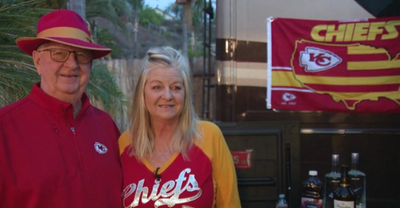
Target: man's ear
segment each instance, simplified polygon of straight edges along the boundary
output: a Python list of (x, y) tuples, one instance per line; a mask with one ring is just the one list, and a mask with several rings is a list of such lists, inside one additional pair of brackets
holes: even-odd
[(41, 74), (40, 59), (40, 54), (41, 56), (40, 52), (36, 51), (35, 49), (32, 53), (32, 56), (34, 64), (37, 70), (38, 75), (40, 76)]

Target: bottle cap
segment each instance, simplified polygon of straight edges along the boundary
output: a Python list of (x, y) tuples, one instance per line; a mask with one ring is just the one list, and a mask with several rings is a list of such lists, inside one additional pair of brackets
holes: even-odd
[(337, 154), (332, 154), (332, 159), (335, 160), (339, 160), (339, 157), (341, 157)]
[(279, 198), (285, 198), (285, 194), (279, 194)]
[(353, 153), (351, 154), (352, 158), (352, 163), (358, 163), (359, 159), (359, 154), (357, 153)]
[(332, 164), (335, 165), (339, 165), (339, 159), (340, 161), (339, 157), (340, 158), (339, 154), (332, 154)]
[(309, 173), (310, 176), (317, 176), (318, 174), (319, 173), (315, 170), (310, 170)]

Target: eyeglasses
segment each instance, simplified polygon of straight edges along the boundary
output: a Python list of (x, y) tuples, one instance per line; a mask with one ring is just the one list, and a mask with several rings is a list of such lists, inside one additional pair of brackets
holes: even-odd
[(53, 61), (60, 62), (66, 62), (70, 55), (70, 53), (74, 53), (76, 61), (81, 64), (85, 64), (90, 62), (91, 60), (92, 62), (92, 53), (89, 51), (70, 51), (65, 49), (56, 48), (52, 48), (48, 49), (44, 49), (37, 52), (50, 51), (51, 58)]

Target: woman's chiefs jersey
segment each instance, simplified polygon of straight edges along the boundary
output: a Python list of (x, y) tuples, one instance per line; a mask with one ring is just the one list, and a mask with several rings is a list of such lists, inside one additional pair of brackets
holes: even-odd
[(204, 138), (193, 146), (188, 152), (188, 159), (184, 159), (182, 153), (175, 153), (163, 166), (158, 169), (150, 165), (146, 160), (142, 161), (138, 161), (134, 156), (129, 156), (130, 151), (129, 132), (123, 133), (119, 139), (122, 166), (124, 174), (124, 184), (122, 197), (123, 203), (123, 207), (128, 208), (138, 207), (142, 208), (167, 207), (196, 208), (210, 208), (214, 207), (223, 208), (232, 208), (241, 207), (237, 187), (236, 175), (231, 155), (227, 145), (220, 130), (215, 124), (205, 121), (200, 122), (201, 128)]

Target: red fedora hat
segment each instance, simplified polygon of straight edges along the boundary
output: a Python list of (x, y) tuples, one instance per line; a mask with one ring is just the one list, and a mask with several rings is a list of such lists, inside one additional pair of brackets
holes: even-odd
[(69, 10), (61, 9), (49, 13), (40, 18), (38, 23), (37, 30), (37, 37), (21, 37), (16, 40), (17, 45), (21, 50), (29, 55), (32, 55), (32, 52), (45, 42), (50, 41), (59, 43), (75, 47), (84, 49), (91, 50), (93, 54), (93, 59), (101, 58), (105, 56), (111, 52), (111, 49), (104, 46), (92, 43), (91, 40), (90, 33), (85, 22), (80, 15), (73, 11)]

